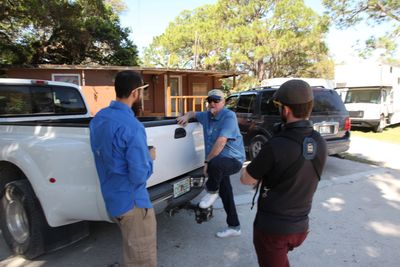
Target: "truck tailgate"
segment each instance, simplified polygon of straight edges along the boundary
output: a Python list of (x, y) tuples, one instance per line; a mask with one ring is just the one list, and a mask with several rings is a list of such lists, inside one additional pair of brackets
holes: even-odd
[(183, 128), (176, 124), (150, 127), (146, 127), (148, 145), (156, 147), (156, 159), (154, 162), (154, 171), (147, 184), (148, 187), (158, 184), (184, 174), (202, 166), (204, 161), (204, 148), (202, 127), (197, 121), (189, 124), (184, 128)]

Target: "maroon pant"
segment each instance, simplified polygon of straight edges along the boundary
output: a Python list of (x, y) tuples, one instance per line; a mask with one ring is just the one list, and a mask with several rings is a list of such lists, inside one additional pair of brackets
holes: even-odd
[(279, 234), (269, 234), (255, 228), (254, 227), (253, 236), (253, 241), (257, 255), (259, 264), (260, 267), (291, 267), (287, 255), (288, 251), (292, 250), (296, 247), (300, 246), (307, 236), (308, 232), (299, 233), (278, 235)]

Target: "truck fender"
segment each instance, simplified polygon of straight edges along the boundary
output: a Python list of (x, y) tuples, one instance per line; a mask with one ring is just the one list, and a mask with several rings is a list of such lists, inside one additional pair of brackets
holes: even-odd
[(40, 204), (28, 180), (26, 179), (19, 179), (6, 184), (3, 196), (0, 199), (0, 226), (5, 240), (8, 245), (14, 254), (20, 255), (28, 259), (32, 259), (42, 254), (42, 253), (59, 249), (69, 244), (76, 242), (89, 235), (88, 222), (82, 222), (64, 226), (56, 227), (50, 227), (47, 222)]
[[(0, 177), (0, 179), (4, 180), (9, 182), (13, 180), (25, 179), (29, 181), (31, 187), (42, 208), (45, 215), (47, 221), (49, 222), (46, 212), (46, 208), (43, 204), (43, 194), (45, 194), (46, 189), (46, 185), (43, 174), (38, 167), (35, 162), (27, 153), (22, 153), (24, 152), (20, 150), (9, 153), (7, 157), (3, 157), (3, 163), (4, 168), (13, 168), (8, 170), (8, 173), (17, 173), (20, 175), (15, 179), (12, 177)], [(4, 189), (2, 187), (1, 191)]]

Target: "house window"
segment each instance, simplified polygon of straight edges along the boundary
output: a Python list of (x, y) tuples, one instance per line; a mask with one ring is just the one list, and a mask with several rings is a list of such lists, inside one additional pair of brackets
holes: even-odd
[(203, 96), (207, 95), (207, 83), (193, 83), (193, 95), (196, 96)]
[[(207, 96), (208, 92), (207, 87), (207, 83), (194, 83), (192, 84), (193, 88), (193, 96)], [(196, 99), (195, 102), (196, 106), (197, 105), (201, 104), (201, 99)]]
[(80, 74), (60, 74), (56, 73), (58, 74), (52, 74), (52, 79), (53, 81), (64, 82), (71, 83), (75, 84), (79, 86), (81, 84), (80, 81)]

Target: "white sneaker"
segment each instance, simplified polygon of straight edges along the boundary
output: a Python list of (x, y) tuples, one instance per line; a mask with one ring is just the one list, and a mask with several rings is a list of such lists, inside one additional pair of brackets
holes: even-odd
[(216, 233), (216, 236), (220, 238), (224, 238), (234, 236), (239, 236), (241, 235), (241, 231), (240, 229), (236, 229), (228, 227), (228, 228), (225, 229), (221, 231)]
[(199, 207), (205, 209), (210, 207), (216, 201), (218, 197), (218, 193), (207, 193), (201, 200), (199, 204)]

